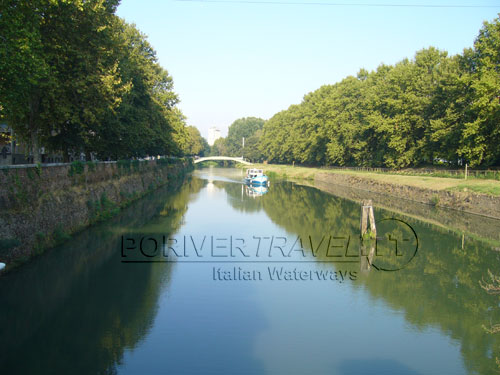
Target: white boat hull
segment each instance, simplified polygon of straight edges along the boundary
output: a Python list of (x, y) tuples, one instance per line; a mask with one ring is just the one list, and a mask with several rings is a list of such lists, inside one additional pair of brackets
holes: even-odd
[(259, 177), (251, 178), (247, 178), (245, 179), (245, 183), (253, 185), (263, 186), (267, 186), (268, 182), (268, 180), (267, 176), (257, 176)]
[(264, 174), (262, 169), (248, 169), (244, 181), (247, 184), (254, 186), (268, 186), (268, 177)]

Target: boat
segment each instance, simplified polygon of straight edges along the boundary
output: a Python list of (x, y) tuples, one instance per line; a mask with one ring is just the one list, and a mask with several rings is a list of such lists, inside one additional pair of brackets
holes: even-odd
[(267, 193), (268, 189), (268, 185), (248, 185), (244, 188), (246, 188), (246, 195), (250, 197), (255, 198), (263, 195)]
[(255, 186), (268, 186), (269, 182), (268, 177), (263, 173), (265, 172), (261, 169), (247, 169), (245, 179), (244, 177), (244, 182), (247, 184)]

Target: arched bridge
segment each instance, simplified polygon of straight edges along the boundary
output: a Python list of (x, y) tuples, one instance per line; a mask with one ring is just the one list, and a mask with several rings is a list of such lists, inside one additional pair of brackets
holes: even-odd
[(244, 164), (248, 165), (252, 165), (253, 164), (247, 161), (242, 157), (238, 157), (218, 156), (210, 156), (208, 157), (203, 157), (195, 160), (194, 163), (198, 163), (206, 161), (233, 161)]

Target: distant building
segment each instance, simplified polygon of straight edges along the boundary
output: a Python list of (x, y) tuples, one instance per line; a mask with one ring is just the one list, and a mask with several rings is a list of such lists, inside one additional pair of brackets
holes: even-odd
[(213, 146), (216, 140), (223, 137), (222, 136), (221, 133), (219, 129), (215, 127), (211, 127), (208, 131), (208, 144), (211, 146)]

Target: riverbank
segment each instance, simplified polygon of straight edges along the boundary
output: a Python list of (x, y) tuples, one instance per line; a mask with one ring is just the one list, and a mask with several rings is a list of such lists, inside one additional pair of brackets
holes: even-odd
[(2, 168), (0, 174), (0, 262), (7, 263), (7, 271), (52, 247), (69, 239), (71, 235), (96, 222), (104, 220), (115, 214), (123, 207), (166, 184), (182, 178), (193, 167), (189, 159), (161, 159), (150, 161), (121, 161), (113, 163), (75, 163), (63, 165), (43, 166), (28, 166), (21, 168)]
[(419, 176), (411, 176), (382, 173), (365, 172), (344, 170), (332, 170), (319, 168), (297, 167), (286, 165), (261, 165), (255, 166), (264, 169), (269, 174), (279, 177), (312, 181), (323, 186), (335, 185), (350, 188), (354, 188), (374, 193), (384, 194), (397, 198), (426, 204), (432, 206), (448, 208), (493, 218), (500, 219), (500, 181), (479, 179), (465, 180), (450, 178)]

